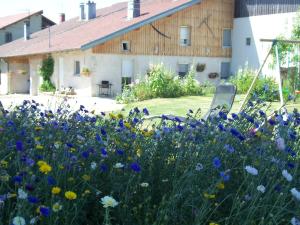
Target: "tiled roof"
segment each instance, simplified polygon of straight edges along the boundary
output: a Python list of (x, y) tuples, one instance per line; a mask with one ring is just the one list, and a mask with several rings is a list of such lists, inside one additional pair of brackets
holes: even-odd
[[(95, 19), (88, 21), (79, 21), (78, 17), (67, 21), (61, 24), (52, 26), (50, 29), (50, 36), (48, 29), (43, 30), (32, 34), (30, 40), (25, 41), (22, 39), (17, 40), (7, 44), (0, 46), (0, 57), (6, 57), (30, 55), (73, 50), (86, 49), (93, 47), (97, 44), (102, 43), (116, 36), (130, 31), (160, 18), (160, 16), (166, 16), (201, 1), (202, 0), (152, 0), (141, 4), (141, 16), (130, 20), (127, 19), (127, 2), (118, 3), (106, 8), (104, 8), (97, 10), (97, 16)], [(49, 35), (50, 37), (50, 48), (49, 45)]]
[(37, 11), (25, 13), (17, 14), (4, 17), (0, 17), (0, 29), (2, 29), (13, 24), (23, 20), (37, 14), (43, 14), (43, 11), (41, 10), (39, 11)]

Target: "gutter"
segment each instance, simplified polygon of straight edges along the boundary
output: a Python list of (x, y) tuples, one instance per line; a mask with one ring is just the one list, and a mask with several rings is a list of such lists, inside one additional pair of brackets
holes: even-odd
[(130, 26), (117, 31), (102, 38), (93, 41), (88, 43), (81, 46), (81, 50), (86, 50), (94, 47), (98, 45), (106, 42), (114, 38), (122, 35), (129, 32), (141, 27), (145, 25), (147, 25), (155, 21), (163, 18), (182, 10), (194, 5), (198, 3), (200, 3), (204, 0), (193, 0), (191, 1), (186, 3), (161, 13), (161, 14), (156, 15), (149, 18), (138, 23), (134, 24)]

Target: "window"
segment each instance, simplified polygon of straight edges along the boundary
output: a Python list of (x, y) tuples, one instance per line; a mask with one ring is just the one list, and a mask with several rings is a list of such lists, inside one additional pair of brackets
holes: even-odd
[(178, 64), (178, 74), (180, 77), (184, 77), (189, 71), (189, 64)]
[(80, 61), (75, 61), (74, 68), (74, 75), (80, 75), (81, 71), (80, 70)]
[(127, 41), (122, 41), (122, 50), (125, 51), (130, 51), (130, 43)]
[(231, 64), (228, 62), (222, 62), (221, 65), (221, 79), (225, 79), (229, 78), (230, 74), (230, 70)]
[(224, 29), (223, 32), (223, 47), (228, 48), (230, 48), (232, 46), (231, 33), (231, 29)]
[(249, 46), (251, 45), (251, 38), (249, 37), (247, 38), (246, 39), (246, 45)]
[(130, 77), (122, 77), (122, 91), (124, 88), (125, 87), (131, 84), (132, 82), (132, 78)]
[(5, 43), (8, 43), (12, 41), (12, 33), (10, 32), (6, 32), (5, 35)]
[(191, 44), (190, 35), (191, 31), (190, 33), (190, 27), (188, 26), (181, 26), (180, 29), (180, 45), (183, 46), (190, 46)]

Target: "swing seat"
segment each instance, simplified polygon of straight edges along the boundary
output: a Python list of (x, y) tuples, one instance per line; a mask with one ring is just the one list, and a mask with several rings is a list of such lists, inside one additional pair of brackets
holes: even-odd
[(296, 90), (295, 93), (296, 94), (300, 94), (300, 90)]

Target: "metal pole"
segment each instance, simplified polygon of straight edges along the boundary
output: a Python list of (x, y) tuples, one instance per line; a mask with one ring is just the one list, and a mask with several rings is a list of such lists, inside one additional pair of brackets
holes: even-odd
[(278, 44), (276, 44), (275, 47), (276, 58), (277, 64), (277, 76), (279, 88), (279, 94), (280, 96), (281, 108), (284, 104), (284, 102), (282, 88), (282, 82), (281, 75), (280, 66), (280, 62), (278, 48)]
[(255, 77), (254, 78), (250, 87), (241, 105), (238, 111), (241, 112), (243, 108), (246, 103), (248, 98), (251, 93), (251, 91), (252, 91), (257, 80), (261, 72), (264, 67), (264, 66), (266, 63), (269, 56), (270, 55), (274, 45), (272, 45), (272, 46), (268, 52), (262, 64), (257, 72)]

